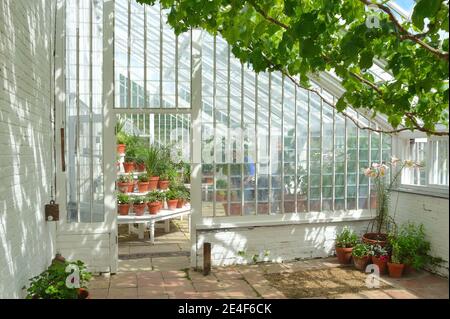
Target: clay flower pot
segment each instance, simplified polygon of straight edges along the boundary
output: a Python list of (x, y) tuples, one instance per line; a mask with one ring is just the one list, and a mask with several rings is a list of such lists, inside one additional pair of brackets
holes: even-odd
[(135, 168), (137, 172), (141, 172), (145, 171), (145, 164), (141, 163), (136, 163), (135, 166)]
[(139, 193), (143, 193), (148, 191), (149, 183), (150, 182), (138, 182), (138, 189)]
[(389, 276), (394, 278), (398, 278), (402, 277), (403, 270), (404, 268), (404, 264), (391, 263), (389, 262), (387, 263), (389, 274)]
[(119, 215), (128, 215), (130, 207), (130, 204), (118, 204), (118, 207)]
[(378, 266), (380, 275), (382, 275), (386, 273), (387, 265), (387, 261), (382, 259), (382, 258), (376, 256), (372, 256), (372, 263)]
[(159, 180), (158, 183), (158, 188), (162, 190), (164, 190), (168, 189), (169, 183), (169, 181), (167, 180)]
[(129, 193), (133, 192), (134, 188), (134, 182), (118, 182), (118, 188), (121, 193)]
[(186, 202), (184, 199), (179, 199), (177, 203), (177, 208), (183, 208)]
[(158, 186), (159, 177), (157, 176), (151, 176), (153, 177), (149, 177), (149, 181), (148, 190), (156, 190)]
[(177, 209), (178, 201), (178, 199), (175, 199), (171, 200), (167, 200), (168, 209), (170, 210), (174, 210)]
[(144, 212), (146, 205), (147, 204), (143, 203), (141, 204), (133, 204), (133, 210), (136, 216), (140, 216), (144, 214)]
[(353, 258), (354, 265), (356, 269), (364, 271), (365, 270), (367, 265), (369, 261), (369, 256), (358, 257), (356, 256), (352, 256)]
[(340, 247), (335, 247), (337, 257), (340, 264), (349, 264), (351, 263), (352, 253), (353, 247), (348, 248)]
[(135, 163), (133, 162), (124, 162), (123, 164), (125, 172), (125, 173), (129, 173), (134, 171), (135, 167)]
[(117, 153), (120, 154), (125, 154), (126, 146), (125, 144), (117, 144)]
[(363, 243), (371, 245), (379, 245), (384, 248), (387, 242), (387, 234), (383, 233), (367, 233), (363, 235), (362, 238)]
[(148, 202), (147, 204), (149, 212), (149, 214), (150, 214), (154, 215), (158, 213), (160, 209), (160, 202)]

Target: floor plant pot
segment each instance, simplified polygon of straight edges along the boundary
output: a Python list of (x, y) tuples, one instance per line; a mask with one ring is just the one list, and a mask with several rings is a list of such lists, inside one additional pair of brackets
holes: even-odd
[(337, 247), (335, 248), (337, 257), (340, 264), (349, 264), (351, 263), (352, 253), (353, 247), (345, 248), (347, 247)]
[(372, 263), (378, 266), (380, 275), (382, 275), (386, 273), (387, 265), (387, 261), (384, 261), (379, 258), (380, 257), (372, 256)]
[(120, 154), (125, 154), (126, 146), (125, 144), (117, 144), (117, 153)]
[(133, 192), (134, 188), (134, 182), (118, 182), (118, 190), (122, 193), (129, 193)]
[(134, 204), (133, 206), (133, 210), (136, 216), (142, 216), (144, 213), (146, 205), (147, 204), (143, 203), (141, 204)]
[(147, 203), (147, 204), (149, 212), (149, 214), (153, 215), (157, 214), (160, 209), (160, 203), (158, 202), (151, 202)]
[(387, 264), (388, 268), (389, 276), (394, 278), (398, 278), (402, 277), (403, 272), (404, 268), (404, 264), (390, 263), (389, 261)]
[(134, 171), (135, 167), (135, 163), (133, 162), (124, 162), (123, 164), (125, 173), (129, 173)]
[(367, 265), (369, 261), (369, 256), (358, 257), (356, 256), (352, 256), (355, 268), (359, 270), (364, 271), (365, 270)]
[(149, 182), (138, 182), (138, 189), (139, 193), (143, 193), (148, 191), (149, 186)]
[(156, 190), (158, 186), (159, 177), (157, 176), (151, 176), (153, 177), (149, 177), (149, 181), (148, 190)]
[(168, 189), (169, 183), (169, 181), (167, 180), (159, 180), (158, 183), (158, 188), (162, 190), (164, 190)]
[(130, 207), (130, 204), (118, 204), (118, 207), (119, 215), (128, 215)]
[(363, 243), (371, 245), (378, 245), (382, 247), (385, 247), (387, 242), (387, 234), (383, 233), (367, 233), (363, 235), (362, 238)]
[(167, 200), (168, 209), (170, 210), (174, 210), (177, 209), (178, 199), (174, 199), (172, 200)]

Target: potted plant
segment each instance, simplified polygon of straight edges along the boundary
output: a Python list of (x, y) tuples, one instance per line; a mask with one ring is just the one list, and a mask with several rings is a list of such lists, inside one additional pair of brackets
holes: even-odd
[[(87, 283), (92, 277), (91, 273), (87, 271), (85, 265), (82, 261), (78, 260), (74, 262), (70, 262), (63, 259), (59, 259), (55, 258), (50, 266), (43, 272), (37, 276), (30, 279), (31, 282), (29, 288), (27, 288), (27, 299), (89, 299), (89, 292), (87, 289)], [(67, 285), (66, 281), (69, 275), (66, 271), (67, 267), (71, 267), (78, 270), (79, 280), (79, 285)]]
[(130, 174), (125, 174), (127, 175), (123, 175), (119, 176), (117, 183), (118, 189), (120, 192), (125, 193), (129, 193), (133, 192), (134, 188), (134, 180), (132, 175)]
[(147, 196), (147, 203), (148, 209), (150, 214), (157, 214), (160, 210), (162, 205), (161, 194), (163, 194), (157, 191), (151, 191)]
[(355, 268), (359, 270), (363, 270), (364, 271), (369, 261), (370, 255), (370, 246), (364, 243), (360, 243), (353, 247), (352, 252), (352, 257), (354, 264)]
[(348, 264), (351, 262), (353, 246), (354, 248), (358, 243), (358, 236), (351, 230), (346, 226), (341, 232), (341, 233), (336, 236), (335, 244), (335, 248), (337, 257), (340, 264)]
[(390, 239), (390, 243), (392, 247), (392, 254), (390, 262), (387, 262), (389, 276), (394, 278), (398, 278), (402, 276), (404, 265), (402, 257), (402, 248), (400, 243), (396, 240)]
[(132, 173), (135, 169), (135, 158), (134, 154), (130, 148), (129, 147), (126, 151), (123, 165), (125, 173)]
[(123, 133), (123, 128), (125, 123), (126, 122), (121, 120), (116, 123), (115, 133), (116, 131), (117, 147), (117, 153), (120, 155), (125, 154), (126, 147), (127, 135), (124, 131)]
[[(420, 165), (410, 160), (400, 161), (398, 158), (392, 157), (390, 163), (391, 168), (396, 168), (399, 162), (401, 163), (390, 182), (388, 184), (387, 179), (389, 167), (382, 163), (374, 163), (369, 167), (364, 170), (364, 175), (374, 180), (376, 199), (377, 197), (376, 212), (376, 217), (372, 226), (371, 232), (366, 232), (362, 238), (363, 242), (374, 245), (377, 244), (381, 246), (385, 246), (387, 242), (389, 228), (389, 215), (388, 208), (389, 210), (390, 193), (402, 171), (404, 167), (409, 168), (420, 167)], [(375, 229), (372, 228), (376, 225)]]
[(168, 209), (171, 210), (175, 210), (177, 207), (178, 201), (180, 197), (179, 193), (180, 192), (174, 189), (169, 189), (166, 193), (166, 197)]
[(142, 154), (144, 161), (148, 177), (149, 177), (149, 184), (148, 188), (149, 190), (153, 190), (157, 189), (158, 185), (159, 176), (158, 175), (158, 168), (160, 156), (160, 153), (159, 148), (152, 144), (149, 148), (142, 150)]
[(190, 192), (188, 188), (187, 188), (183, 185), (179, 185), (176, 189), (178, 192), (179, 200), (178, 198), (177, 208), (182, 208), (190, 199)]
[(132, 200), (133, 206), (133, 212), (134, 212), (136, 216), (140, 216), (144, 214), (144, 212), (146, 205), (145, 201), (145, 197), (141, 196), (133, 196), (131, 200)]
[(225, 190), (216, 190), (216, 201), (219, 202), (223, 202), (225, 201), (227, 196), (225, 195), (227, 195)]
[(145, 152), (143, 152), (143, 149), (146, 149), (142, 146), (138, 146), (135, 155), (135, 168), (136, 172), (144, 172), (146, 168), (145, 163)]
[(371, 251), (371, 257), (372, 263), (378, 266), (379, 270), (379, 274), (382, 275), (386, 273), (387, 265), (388, 260), (389, 262), (389, 253), (386, 247), (383, 247), (379, 245), (373, 245)]
[(125, 194), (120, 193), (118, 194), (117, 195), (117, 199), (118, 209), (119, 215), (128, 215), (130, 207), (130, 198), (129, 196)]
[(216, 182), (216, 201), (222, 202), (225, 201), (226, 191), (228, 184), (226, 180), (224, 179), (218, 179)]
[(149, 185), (149, 180), (147, 175), (145, 174), (140, 174), (138, 177), (138, 189), (139, 193), (144, 193), (148, 191)]

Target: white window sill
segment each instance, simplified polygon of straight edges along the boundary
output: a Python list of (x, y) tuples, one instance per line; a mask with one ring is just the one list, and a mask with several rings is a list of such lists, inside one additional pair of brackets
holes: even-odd
[(427, 196), (439, 198), (444, 198), (448, 199), (449, 197), (449, 188), (432, 186), (427, 186), (409, 185), (403, 184), (398, 187), (398, 188), (392, 190), (402, 193), (407, 193), (425, 196)]
[(272, 226), (277, 226), (301, 224), (308, 224), (331, 223), (351, 221), (359, 221), (372, 220), (375, 216), (375, 210), (349, 210), (349, 211), (315, 212), (290, 214), (264, 215), (239, 216), (217, 217), (203, 217), (196, 226), (196, 230), (207, 230), (251, 227)]

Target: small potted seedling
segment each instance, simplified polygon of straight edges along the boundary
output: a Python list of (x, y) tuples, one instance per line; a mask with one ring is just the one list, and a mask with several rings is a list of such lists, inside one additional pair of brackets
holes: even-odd
[(131, 174), (125, 174), (127, 175), (122, 175), (119, 177), (117, 182), (118, 190), (123, 193), (129, 193), (133, 192), (134, 188), (134, 182), (133, 178)]
[(180, 196), (178, 191), (174, 189), (169, 189), (166, 193), (167, 205), (169, 210), (175, 210), (177, 207), (178, 201)]
[(147, 196), (147, 205), (149, 212), (149, 213), (153, 215), (158, 213), (160, 211), (161, 207), (161, 196), (159, 192), (157, 191), (151, 191)]
[(125, 173), (132, 173), (135, 169), (135, 156), (134, 151), (132, 148), (128, 148), (126, 151), (123, 165)]
[(117, 196), (117, 200), (118, 208), (119, 215), (128, 215), (130, 207), (130, 198), (128, 195), (121, 193), (120, 192)]
[(374, 245), (371, 251), (371, 257), (373, 264), (377, 265), (378, 266), (380, 275), (385, 274), (386, 272), (387, 267), (387, 263), (389, 259), (389, 255), (388, 250), (380, 245)]
[(148, 176), (145, 174), (140, 174), (138, 177), (138, 189), (139, 193), (143, 193), (148, 191), (149, 181)]
[(359, 270), (363, 270), (364, 271), (369, 261), (370, 255), (370, 246), (364, 243), (360, 243), (353, 247), (352, 254), (352, 256), (355, 268)]
[(357, 245), (359, 240), (357, 235), (351, 230), (347, 227), (343, 227), (345, 228), (336, 237), (335, 244), (335, 248), (337, 257), (340, 264), (348, 264), (351, 262), (352, 254), (353, 247)]
[(133, 206), (133, 210), (136, 216), (140, 216), (144, 214), (145, 206), (146, 208), (145, 198), (142, 196), (133, 196), (132, 198)]

